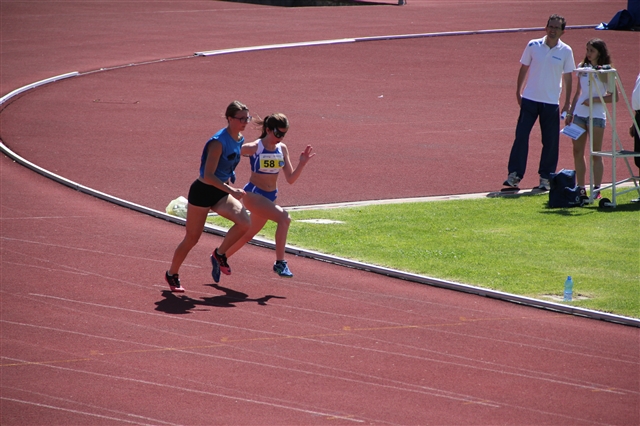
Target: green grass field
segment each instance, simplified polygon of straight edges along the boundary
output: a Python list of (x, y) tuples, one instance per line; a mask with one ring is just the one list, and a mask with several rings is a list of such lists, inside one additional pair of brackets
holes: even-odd
[[(395, 269), (525, 296), (547, 300), (560, 301), (566, 276), (571, 275), (574, 281), (574, 300), (572, 305), (615, 314), (640, 318), (640, 203), (629, 202), (637, 193), (633, 192), (618, 197), (618, 207), (601, 209), (594, 205), (564, 209), (551, 209), (547, 207), (548, 194), (514, 198), (490, 198), (382, 205), (334, 209), (293, 211), (288, 243), (294, 246)], [(273, 240), (275, 224), (269, 222), (260, 235)], [(338, 224), (323, 224), (299, 222), (306, 219), (326, 219), (343, 222)], [(224, 219), (216, 218), (215, 223), (222, 226), (230, 225)], [(610, 192), (604, 191), (603, 196), (611, 198)]]

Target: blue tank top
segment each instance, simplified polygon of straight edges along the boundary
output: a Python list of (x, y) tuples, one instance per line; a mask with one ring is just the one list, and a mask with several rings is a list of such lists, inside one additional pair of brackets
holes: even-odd
[(238, 142), (228, 133), (226, 128), (223, 128), (210, 138), (205, 145), (203, 151), (201, 158), (200, 173), (200, 178), (204, 178), (205, 167), (208, 155), (209, 144), (215, 140), (221, 143), (222, 147), (222, 153), (216, 169), (214, 173), (223, 183), (228, 181), (235, 182), (235, 169), (241, 158), (240, 153), (241, 147), (244, 142), (244, 136)]
[(283, 154), (280, 143), (276, 144), (276, 149), (272, 151), (266, 150), (261, 140), (259, 140), (256, 152), (250, 158), (251, 169), (253, 173), (268, 174), (277, 174), (285, 165)]

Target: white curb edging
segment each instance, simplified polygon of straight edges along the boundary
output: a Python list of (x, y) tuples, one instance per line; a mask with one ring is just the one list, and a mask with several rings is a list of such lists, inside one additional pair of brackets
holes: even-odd
[(24, 92), (32, 89), (36, 87), (57, 81), (79, 75), (79, 72), (71, 72), (65, 74), (53, 77), (36, 82), (22, 87), (15, 90), (0, 98), (0, 105), (4, 104), (8, 100)]

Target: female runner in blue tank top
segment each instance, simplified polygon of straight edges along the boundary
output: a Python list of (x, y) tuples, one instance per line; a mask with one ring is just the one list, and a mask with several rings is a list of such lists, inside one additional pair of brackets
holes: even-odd
[(240, 201), (245, 194), (244, 190), (230, 186), (235, 180), (235, 169), (240, 160), (244, 138), (241, 132), (245, 130), (247, 123), (251, 121), (248, 108), (238, 101), (234, 101), (227, 108), (225, 114), (227, 126), (216, 133), (206, 144), (203, 150), (198, 178), (192, 184), (189, 191), (187, 213), (184, 238), (175, 251), (170, 268), (165, 274), (165, 278), (173, 292), (185, 292), (179, 281), (178, 270), (190, 251), (197, 243), (202, 233), (209, 211), (213, 211), (234, 223), (219, 247), (215, 249), (210, 257), (212, 265), (212, 275), (215, 282), (219, 282), (221, 272), (227, 275), (231, 273), (225, 254), (228, 249), (246, 233), (250, 226), (250, 217)]
[(250, 143), (245, 143), (242, 149), (242, 154), (250, 156), (251, 172), (250, 182), (244, 187), (246, 194), (243, 200), (244, 205), (251, 213), (251, 226), (240, 239), (227, 250), (226, 255), (230, 257), (255, 236), (264, 226), (269, 219), (277, 223), (275, 238), (276, 248), (276, 261), (272, 269), (282, 277), (293, 277), (285, 259), (285, 249), (290, 220), (288, 213), (275, 203), (278, 191), (277, 186), (277, 180), (281, 170), (288, 183), (292, 184), (297, 180), (306, 164), (314, 154), (310, 145), (300, 154), (298, 166), (294, 169), (290, 160), (288, 148), (282, 141), (289, 128), (288, 118), (284, 114), (278, 113), (266, 117), (263, 121), (257, 121), (258, 125), (262, 125), (262, 133), (259, 139)]

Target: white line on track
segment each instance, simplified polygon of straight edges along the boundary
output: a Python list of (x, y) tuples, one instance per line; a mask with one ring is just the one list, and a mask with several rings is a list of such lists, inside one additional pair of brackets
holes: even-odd
[(115, 417), (107, 416), (89, 412), (70, 409), (65, 408), (61, 407), (21, 400), (0, 396), (0, 400), (17, 403), (35, 406), (42, 408), (46, 408), (54, 410), (67, 412), (75, 414), (87, 416), (96, 418), (128, 423), (142, 425), (151, 425), (155, 423), (144, 423), (136, 422), (125, 419), (119, 417)]
[[(268, 406), (273, 408), (277, 408), (304, 413), (316, 416), (323, 416), (360, 423), (365, 421), (345, 416), (323, 412), (303, 409), (291, 406), (281, 405), (237, 396), (233, 396), (219, 393), (199, 390), (191, 388), (187, 388), (180, 386), (161, 383), (121, 376), (101, 373), (78, 369), (49, 365), (44, 365), (47, 367), (60, 370), (91, 375), (118, 381), (124, 381), (142, 384), (151, 386), (164, 388), (214, 397), (229, 399), (236, 401), (242, 401), (248, 403)], [(50, 408), (57, 408), (52, 406), (47, 406)], [(76, 411), (74, 410), (64, 410), (67, 411)], [(15, 402), (24, 402), (20, 401)]]
[[(358, 345), (352, 345), (327, 341), (305, 336), (294, 336), (280, 333), (226, 324), (181, 317), (173, 319), (200, 323), (271, 336), (276, 339), (296, 339), (316, 343), (336, 345), (335, 346), (400, 357), (412, 360), (431, 362), (493, 373), (554, 383), (587, 390), (625, 394), (632, 391), (617, 389), (610, 389), (607, 385), (593, 384), (585, 384), (568, 381), (561, 378), (541, 377), (538, 372), (528, 371), (521, 372), (505, 371), (505, 366), (491, 363), (486, 368), (453, 361), (447, 361), (421, 356), (410, 355), (405, 353), (368, 348)], [(84, 305), (139, 314), (165, 317), (163, 314), (113, 306), (42, 294), (29, 294), (31, 296), (69, 302), (75, 305)], [(325, 366), (324, 367), (344, 373), (357, 374), (352, 372)], [(446, 392), (435, 388), (428, 388), (429, 391)], [(475, 359), (465, 359), (463, 361), (482, 362)], [(303, 361), (281, 357), (298, 363)], [(211, 342), (217, 344), (224, 344), (224, 342)], [(416, 386), (411, 384), (403, 384), (411, 387)], [(271, 366), (275, 368), (283, 368), (279, 366)], [(465, 395), (464, 398), (474, 398)], [(219, 357), (225, 359), (226, 357)]]

